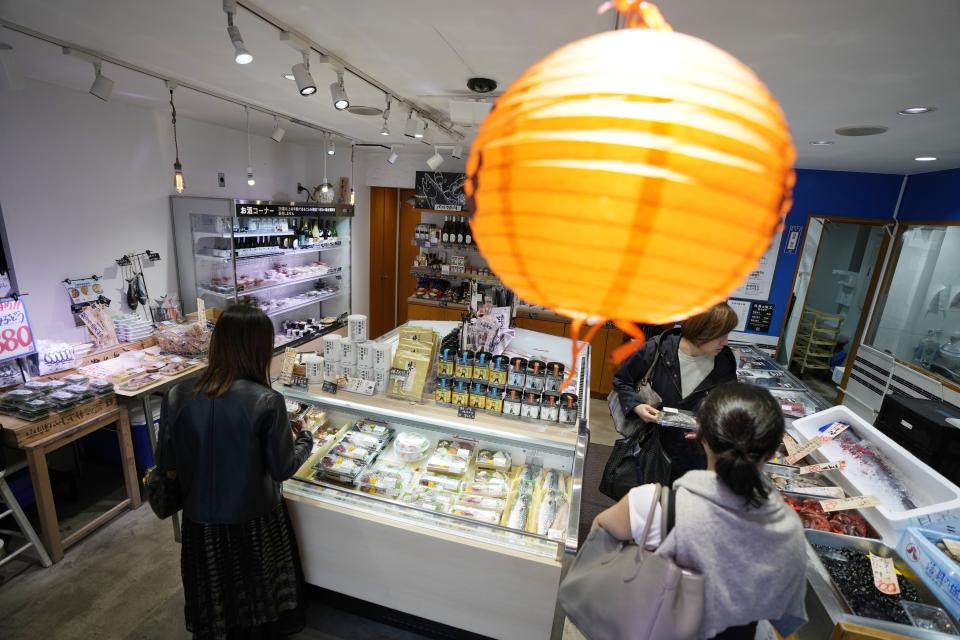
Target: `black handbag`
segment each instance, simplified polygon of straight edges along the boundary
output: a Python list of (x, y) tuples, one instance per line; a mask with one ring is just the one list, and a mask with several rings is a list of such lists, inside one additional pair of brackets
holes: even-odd
[(604, 469), (599, 487), (599, 491), (617, 502), (634, 487), (644, 484), (657, 483), (669, 487), (671, 483), (671, 459), (662, 446), (660, 438), (660, 426), (655, 424), (641, 424), (634, 434), (627, 438), (618, 439)]
[[(637, 385), (636, 391), (640, 404), (647, 404), (659, 409), (662, 405), (662, 397), (652, 388), (651, 381), (660, 358), (660, 342), (658, 338), (653, 338), (656, 349), (654, 358), (649, 368)], [(628, 438), (634, 435), (638, 427), (633, 414), (627, 417), (621, 404), (617, 390), (613, 389), (608, 395), (607, 400), (609, 409), (613, 420), (614, 426), (618, 433)], [(644, 425), (640, 421), (640, 426)]]
[(159, 519), (165, 519), (173, 515), (182, 509), (183, 505), (180, 484), (175, 471), (163, 472), (155, 466), (148, 469), (143, 476), (143, 481), (150, 506)]

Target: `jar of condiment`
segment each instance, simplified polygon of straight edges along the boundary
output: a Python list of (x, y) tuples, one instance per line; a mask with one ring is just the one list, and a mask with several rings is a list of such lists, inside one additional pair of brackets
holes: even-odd
[(456, 350), (452, 348), (446, 347), (440, 349), (438, 363), (438, 375), (453, 376), (455, 372)]
[(438, 403), (450, 404), (452, 401), (452, 379), (447, 376), (440, 376), (437, 380), (437, 384), (435, 392), (435, 398)]
[(459, 406), (468, 406), (469, 402), (469, 385), (468, 381), (460, 379), (454, 379), (452, 382), (452, 388), (451, 399), (453, 404)]
[(546, 365), (542, 360), (529, 360), (527, 368), (527, 373), (525, 383), (525, 389), (541, 392), (544, 390)]
[(539, 392), (535, 391), (526, 391), (523, 396), (521, 411), (521, 415), (526, 418), (539, 419), (540, 417), (541, 401)]
[(544, 388), (544, 391), (559, 392), (565, 373), (565, 365), (559, 362), (549, 362), (547, 366)]
[(504, 387), (491, 385), (488, 388), (488, 393), (485, 404), (485, 407), (487, 411), (498, 413), (502, 413), (504, 405)]
[(522, 395), (522, 391), (509, 388), (505, 390), (503, 398), (503, 414), (519, 417), (521, 415)]
[(509, 360), (506, 355), (498, 355), (492, 357), (489, 362), (488, 373), (488, 383), (498, 385), (506, 385), (508, 376)]
[(476, 352), (473, 370), (473, 380), (488, 381), (489, 379), (489, 365), (493, 355), (489, 352)]
[(527, 360), (520, 357), (515, 357), (510, 360), (510, 365), (507, 377), (507, 385), (513, 387), (522, 389), (525, 383), (527, 366)]
[(470, 386), (470, 391), (469, 406), (475, 407), (481, 409), (485, 409), (488, 389), (486, 383), (479, 381), (474, 381)]
[(457, 353), (454, 373), (455, 377), (469, 380), (473, 378), (474, 352), (470, 350), (462, 350)]
[(579, 412), (578, 398), (575, 394), (569, 393), (561, 393), (560, 398), (559, 423), (573, 425), (577, 423)]
[(540, 413), (540, 419), (546, 421), (553, 422), (557, 422), (559, 417), (559, 405), (560, 401), (559, 394), (552, 392), (545, 392), (542, 397)]

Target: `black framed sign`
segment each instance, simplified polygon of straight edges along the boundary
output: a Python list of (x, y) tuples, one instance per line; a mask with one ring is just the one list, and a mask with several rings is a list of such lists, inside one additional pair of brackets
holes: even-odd
[(769, 331), (772, 319), (774, 309), (774, 305), (770, 303), (757, 302), (753, 302), (750, 311), (747, 322), (747, 329), (751, 331), (764, 333)]
[(331, 204), (290, 202), (282, 203), (255, 201), (235, 201), (235, 216), (240, 217), (262, 216), (267, 217), (349, 217), (354, 215), (354, 206), (347, 204)]
[(416, 175), (415, 192), (416, 207), (422, 209), (430, 209), (440, 211), (450, 211), (457, 212), (466, 210), (466, 197), (464, 191), (466, 173), (417, 171)]

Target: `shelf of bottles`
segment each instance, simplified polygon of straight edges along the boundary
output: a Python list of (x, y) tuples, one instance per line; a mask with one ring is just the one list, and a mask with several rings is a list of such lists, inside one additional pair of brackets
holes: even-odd
[(273, 321), (279, 344), (293, 332), (321, 332), (350, 310), (350, 255), (351, 211), (334, 215), (297, 215), (286, 212), (282, 215), (245, 215), (225, 216), (191, 214), (191, 222), (197, 295), (210, 307), (224, 308), (235, 303), (252, 305), (263, 310)]

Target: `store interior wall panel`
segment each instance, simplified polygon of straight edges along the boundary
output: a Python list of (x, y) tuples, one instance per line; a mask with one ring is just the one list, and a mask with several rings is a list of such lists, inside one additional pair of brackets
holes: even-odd
[[(294, 497), (287, 502), (300, 546), (305, 582), (492, 638), (524, 640), (550, 638), (561, 566), (558, 562), (497, 551), (479, 544), (469, 544), (454, 537), (387, 523), (371, 517), (324, 507)], [(450, 589), (451, 576), (462, 576), (458, 589)]]
[(912, 175), (908, 177), (898, 218), (901, 222), (922, 221), (960, 221), (960, 168)]

